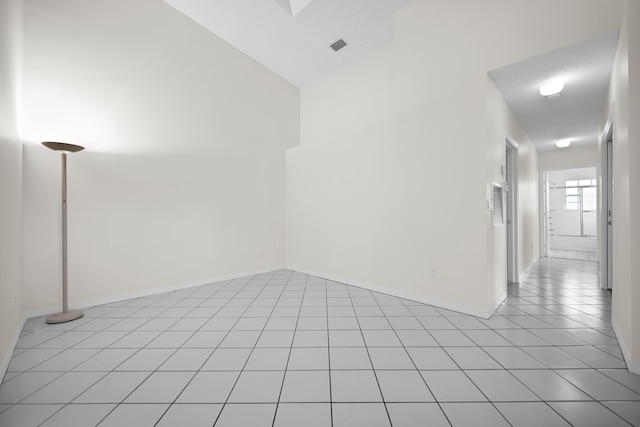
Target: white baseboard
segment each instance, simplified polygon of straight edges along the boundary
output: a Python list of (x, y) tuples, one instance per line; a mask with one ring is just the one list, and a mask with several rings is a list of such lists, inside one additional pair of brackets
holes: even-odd
[[(70, 308), (80, 308), (84, 309), (98, 305), (107, 304), (124, 300), (143, 297), (160, 294), (168, 292), (191, 288), (243, 277), (285, 269), (284, 265), (266, 268), (242, 273), (229, 274), (175, 285), (118, 295), (110, 297), (101, 298), (70, 304)], [(60, 306), (47, 307), (29, 311), (24, 314), (16, 329), (10, 344), (0, 366), (0, 379), (4, 379), (10, 361), (19, 339), (26, 321), (31, 318), (59, 312)]]
[[(286, 268), (283, 266), (275, 266), (248, 272), (225, 275), (159, 288), (152, 289), (91, 300), (70, 304), (70, 308), (80, 308), (84, 309), (99, 305), (148, 296), (210, 284), (279, 270)], [(16, 346), (25, 323), (30, 318), (56, 313), (61, 311), (61, 306), (55, 306), (28, 311), (24, 314), (16, 329), (11, 343), (9, 346), (0, 366), (0, 384), (5, 375)]]
[[(273, 266), (273, 267), (246, 272), (219, 276), (160, 288), (151, 289), (90, 300), (70, 304), (71, 308), (87, 309), (94, 306), (112, 303), (130, 299), (138, 298), (220, 282), (279, 270), (287, 269), (370, 290), (434, 306), (441, 308), (487, 319), (494, 313), (507, 296), (503, 295), (490, 309), (484, 310), (436, 299), (428, 298), (421, 295), (375, 285), (352, 279), (347, 279), (333, 275), (308, 270), (303, 268), (287, 266)], [(14, 350), (26, 321), (31, 318), (59, 312), (62, 307), (54, 306), (28, 311), (23, 317), (16, 329), (14, 337), (0, 366), (0, 374), (4, 377)]]
[(640, 362), (633, 361), (625, 357), (625, 361), (629, 372), (636, 375), (640, 375)]
[[(85, 309), (96, 306), (106, 304), (132, 299), (144, 297), (180, 290), (201, 286), (234, 279), (280, 270), (286, 268), (283, 266), (275, 266), (271, 267), (247, 272), (218, 276), (210, 278), (163, 287), (150, 289), (107, 297), (73, 303), (68, 306), (74, 309)], [(25, 316), (27, 319), (59, 312), (61, 311), (61, 306), (54, 306), (28, 311)]]
[(27, 319), (26, 316), (23, 316), (16, 329), (12, 340), (9, 346), (0, 366), (0, 384), (4, 381), (4, 377), (8, 368), (11, 359), (16, 346), (25, 323)]
[(519, 281), (522, 282), (530, 272), (533, 267), (540, 259), (540, 257), (539, 257), (526, 268), (522, 271), (519, 277)]
[(640, 362), (632, 360), (628, 351), (625, 343), (622, 339), (622, 335), (620, 333), (615, 321), (612, 321), (612, 325), (622, 353), (629, 372), (640, 376)]
[(300, 267), (294, 266), (286, 266), (287, 269), (338, 282), (397, 297), (414, 301), (457, 312), (487, 319), (491, 317), (495, 311), (506, 298), (506, 294), (501, 297), (494, 305), (494, 307), (485, 310), (473, 307), (457, 304), (447, 301), (430, 298), (417, 294), (376, 285), (353, 279), (345, 278), (330, 274), (314, 271)]
[(504, 302), (507, 298), (508, 294), (505, 292), (494, 304), (493, 308), (492, 308), (487, 311), (491, 313), (489, 315), (488, 317), (484, 317), (485, 319), (489, 319), (495, 312)]

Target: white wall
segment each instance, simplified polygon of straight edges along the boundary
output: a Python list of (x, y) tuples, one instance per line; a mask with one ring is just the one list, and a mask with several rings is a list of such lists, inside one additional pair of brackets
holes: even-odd
[(619, 45), (613, 70), (608, 99), (605, 106), (601, 127), (603, 129), (608, 118), (614, 113), (614, 202), (613, 225), (614, 229), (613, 246), (614, 263), (613, 268), (613, 321), (616, 333), (630, 370), (640, 375), (640, 293), (640, 262), (640, 225), (638, 221), (640, 214), (640, 137), (640, 124), (637, 119), (640, 115), (640, 29), (637, 24), (640, 20), (640, 3), (634, 0), (626, 1), (627, 10), (622, 25)]
[(23, 302), (21, 285), (22, 265), (22, 148), (18, 133), (22, 52), (22, 0), (2, 0), (0, 4), (0, 220), (0, 382), (8, 364), (23, 314)]
[[(595, 165), (594, 166), (580, 167), (577, 168), (573, 167), (549, 170), (548, 175), (548, 179), (553, 183), (552, 186), (563, 187), (565, 186), (566, 181), (577, 180), (597, 179), (597, 169)], [(596, 151), (597, 147), (595, 147)]]
[(599, 164), (599, 155), (597, 146), (571, 149), (573, 148), (560, 149), (549, 151), (543, 151), (538, 154), (540, 170), (555, 169), (563, 169), (577, 167), (593, 166)]
[[(304, 145), (287, 151), (287, 263), (293, 267), (408, 294), (473, 313), (489, 313), (505, 292), (504, 234), (491, 228), (487, 208), (487, 190), (504, 162), (504, 146), (508, 128), (494, 123), (501, 113), (486, 106), (492, 90), (487, 83), (487, 71), (617, 28), (619, 24), (620, 3), (608, 1), (550, 1), (537, 2), (502, 0), (483, 2), (468, 0), (460, 2), (414, 1), (396, 14), (396, 41), (301, 90), (301, 140)], [(526, 203), (521, 211), (525, 250), (519, 264), (521, 270), (537, 258), (537, 177), (536, 153), (529, 147), (520, 154), (525, 173)], [(429, 278), (430, 266), (438, 268), (438, 278)]]
[[(520, 276), (539, 259), (539, 229), (538, 225), (539, 199), (539, 188), (537, 176), (538, 164), (536, 149), (492, 81), (487, 76), (487, 183), (505, 181), (506, 177), (502, 175), (502, 165), (505, 165), (506, 151), (506, 138), (518, 145), (518, 157), (517, 162), (518, 176), (517, 197), (518, 201), (517, 232), (518, 245), (517, 250), (517, 275)], [(488, 303), (501, 300), (505, 296), (507, 279), (506, 270), (507, 249), (505, 243), (507, 236), (506, 227), (496, 227), (487, 232), (487, 256), (488, 268), (487, 275)]]
[[(456, 254), (482, 276), (486, 268), (481, 259), (471, 256), (468, 242), (476, 238), (477, 231), (484, 232), (484, 215), (469, 216), (461, 223), (456, 222), (451, 213), (482, 203), (483, 191), (473, 200), (442, 200), (441, 194), (459, 189), (465, 179), (449, 174), (449, 165), (430, 155), (426, 140), (448, 137), (446, 132), (434, 132), (418, 113), (401, 117), (349, 136), (349, 141), (304, 146), (287, 152), (287, 261), (289, 266), (304, 271), (316, 272), (351, 283), (366, 284), (429, 299), (442, 305), (448, 302), (458, 309), (483, 311), (485, 307), (475, 301), (484, 300), (483, 286), (477, 286), (467, 292), (458, 292), (450, 287), (457, 283), (464, 283), (466, 271), (452, 266), (451, 254)], [(438, 279), (426, 280), (430, 266), (438, 268)], [(467, 159), (460, 159), (465, 168), (475, 166)], [(441, 230), (453, 230), (452, 235), (445, 239)], [(449, 145), (449, 157), (457, 150)], [(450, 293), (458, 293), (458, 298), (449, 298)]]
[(585, 237), (563, 236), (550, 236), (550, 249), (583, 251), (587, 251), (595, 253), (597, 252), (598, 245), (598, 241), (596, 237)]
[(284, 150), (299, 142), (299, 90), (159, 0), (25, 0), (25, 45), (24, 154), (25, 284), (29, 311), (60, 305), (59, 156), (38, 144), (42, 140), (58, 140), (87, 146), (86, 150), (69, 157), (69, 233), (70, 303), (77, 303), (138, 293), (235, 274), (273, 268), (284, 265)]
[[(631, 226), (629, 230), (630, 244), (630, 262), (628, 266), (630, 270), (630, 296), (632, 311), (630, 317), (631, 330), (629, 335), (625, 335), (623, 339), (627, 340), (627, 351), (634, 372), (640, 375), (640, 309), (640, 283), (637, 279), (640, 275), (640, 265), (637, 261), (640, 257), (640, 225), (637, 220), (640, 216), (640, 156), (640, 124), (637, 119), (640, 115), (640, 29), (637, 24), (640, 20), (640, 2), (632, 0), (628, 0), (628, 13), (627, 18), (629, 47), (628, 54), (630, 83), (629, 92), (629, 126), (628, 130), (629, 142), (628, 172), (629, 176), (629, 215)], [(622, 293), (616, 297), (617, 305), (626, 294)], [(616, 316), (616, 319), (621, 319), (624, 315), (623, 313), (620, 317)]]

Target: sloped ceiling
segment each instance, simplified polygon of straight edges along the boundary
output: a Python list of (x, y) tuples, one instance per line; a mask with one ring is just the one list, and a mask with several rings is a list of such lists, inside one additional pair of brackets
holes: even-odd
[[(295, 85), (300, 87), (336, 69), (392, 40), (394, 36), (394, 13), (409, 0), (164, 0), (164, 1)], [(348, 44), (336, 53), (329, 46), (341, 38)]]
[[(394, 13), (410, 0), (163, 0), (167, 3), (296, 86), (301, 87), (319, 78), (394, 39)], [(571, 148), (597, 144), (598, 123), (606, 95), (618, 41), (618, 31), (602, 35), (492, 71), (489, 74), (539, 151), (556, 149), (555, 142), (560, 139), (571, 139)], [(565, 78), (565, 88), (561, 96), (549, 99), (539, 95), (539, 85), (545, 81), (557, 77)], [(329, 45), (342, 38), (348, 45), (336, 53)]]

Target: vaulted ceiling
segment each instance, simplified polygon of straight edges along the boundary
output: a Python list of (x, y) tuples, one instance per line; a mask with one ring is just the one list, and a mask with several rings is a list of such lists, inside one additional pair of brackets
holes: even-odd
[[(394, 13), (410, 0), (163, 0), (260, 63), (300, 88), (394, 39)], [(539, 151), (555, 149), (555, 140), (570, 139), (572, 148), (597, 144), (597, 126), (605, 99), (618, 41), (618, 32), (612, 32), (492, 71), (489, 74)], [(549, 98), (542, 97), (538, 90), (541, 83), (556, 76), (565, 79), (565, 88), (559, 97)], [(347, 46), (337, 51), (329, 47), (338, 40), (344, 40)]]
[[(394, 13), (409, 0), (164, 0), (169, 4), (257, 61), (297, 86), (302, 86), (393, 40), (394, 34)], [(336, 52), (329, 46), (340, 39), (344, 40), (348, 45)]]

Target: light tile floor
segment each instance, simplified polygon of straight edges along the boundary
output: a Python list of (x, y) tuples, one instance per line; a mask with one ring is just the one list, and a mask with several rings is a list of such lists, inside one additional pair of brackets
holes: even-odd
[(610, 321), (611, 293), (597, 287), (597, 263), (546, 258), (539, 262), (520, 286), (510, 286), (507, 300), (490, 319), (482, 319), (286, 270), (90, 308), (82, 319), (67, 324), (46, 325), (43, 318), (30, 319), (26, 324), (0, 389), (0, 426), (179, 426), (392, 426), (640, 426), (640, 377), (627, 373)]
[(551, 249), (549, 252), (549, 257), (558, 258), (570, 259), (577, 260), (592, 261), (597, 262), (598, 258), (597, 251), (583, 250), (561, 249)]

